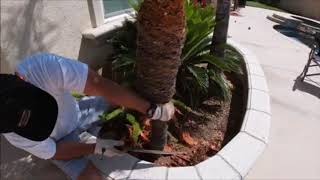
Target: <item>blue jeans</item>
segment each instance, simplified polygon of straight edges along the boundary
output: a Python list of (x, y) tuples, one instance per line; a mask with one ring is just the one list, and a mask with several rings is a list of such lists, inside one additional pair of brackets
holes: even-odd
[[(98, 134), (100, 127), (98, 126), (99, 122), (99, 115), (101, 115), (110, 108), (107, 102), (101, 97), (84, 97), (79, 102), (79, 107), (80, 111), (78, 116), (80, 123), (79, 128), (75, 130), (66, 136), (58, 140), (56, 143), (65, 142), (81, 142), (82, 140), (79, 136), (86, 131), (95, 136)], [(90, 160), (86, 157), (66, 161), (56, 160), (52, 160), (53, 164), (54, 164), (59, 168), (68, 176), (73, 180), (76, 180), (79, 176), (84, 170), (87, 166)]]

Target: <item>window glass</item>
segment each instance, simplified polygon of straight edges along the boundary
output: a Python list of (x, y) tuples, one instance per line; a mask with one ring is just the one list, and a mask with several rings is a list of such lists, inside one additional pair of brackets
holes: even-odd
[(108, 17), (117, 15), (126, 12), (124, 11), (130, 9), (128, 2), (128, 0), (103, 0), (105, 15), (105, 17)]

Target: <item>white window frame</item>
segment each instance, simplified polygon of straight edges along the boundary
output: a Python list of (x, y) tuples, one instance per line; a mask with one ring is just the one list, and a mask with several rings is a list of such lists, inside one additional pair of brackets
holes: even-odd
[(103, 0), (88, 0), (88, 4), (90, 17), (91, 21), (92, 27), (95, 28), (104, 24), (104, 13), (105, 15), (103, 4)]
[(115, 12), (114, 11), (115, 15), (105, 18), (105, 12), (104, 7), (103, 0), (87, 0), (88, 2), (89, 11), (92, 28), (86, 30), (82, 33), (85, 38), (91, 39), (95, 39), (108, 32), (121, 25), (124, 20), (127, 19), (131, 19), (134, 13), (133, 9), (126, 9), (121, 11)]

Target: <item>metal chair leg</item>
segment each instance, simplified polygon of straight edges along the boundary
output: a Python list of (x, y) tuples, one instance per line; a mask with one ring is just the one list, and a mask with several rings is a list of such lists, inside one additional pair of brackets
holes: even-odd
[(310, 65), (314, 55), (314, 51), (315, 53), (314, 49), (312, 49), (309, 55), (309, 58), (307, 64), (305, 66), (303, 71), (301, 75), (302, 75), (301, 77), (301, 81), (302, 83), (307, 75)]

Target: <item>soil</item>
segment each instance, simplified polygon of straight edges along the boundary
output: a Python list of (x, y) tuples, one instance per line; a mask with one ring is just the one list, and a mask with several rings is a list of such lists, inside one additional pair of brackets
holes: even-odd
[[(169, 122), (168, 143), (164, 150), (166, 152), (172, 152), (177, 153), (176, 155), (166, 156), (161, 156), (154, 161), (154, 157), (147, 154), (137, 153), (129, 153), (132, 155), (140, 159), (154, 162), (154, 165), (172, 167), (191, 166), (199, 163), (214, 155), (239, 132), (245, 112), (246, 102), (246, 86), (244, 83), (244, 77), (232, 74), (227, 74), (228, 79), (233, 85), (232, 97), (230, 101), (223, 101), (213, 97), (203, 102), (199, 109), (186, 112), (180, 112), (176, 113), (176, 118)], [(104, 126), (102, 132), (106, 132), (102, 136), (105, 138), (129, 137), (132, 132), (126, 125), (115, 123), (109, 123)], [(144, 132), (140, 139), (143, 143), (135, 146), (137, 148), (141, 148), (146, 146), (150, 135), (150, 122), (144, 120)], [(126, 144), (132, 147), (133, 143), (127, 140), (129, 138), (121, 138), (126, 140)], [(127, 128), (129, 131), (122, 131)]]
[[(194, 165), (200, 162), (217, 153), (221, 149), (225, 134), (227, 130), (227, 121), (230, 109), (230, 102), (225, 102), (210, 98), (201, 106), (199, 110), (186, 114), (183, 119), (179, 119), (176, 123), (170, 124), (169, 132), (171, 131), (172, 135), (176, 137), (180, 141), (173, 141), (169, 138), (168, 146), (170, 147), (169, 150), (176, 152), (182, 152), (185, 154), (180, 155), (161, 157), (153, 163), (157, 165), (172, 167), (173, 166), (187, 166)], [(181, 138), (177, 137), (177, 132), (182, 131), (182, 133), (187, 134), (187, 138)]]
[[(228, 78), (234, 86), (231, 101), (222, 101), (215, 98), (214, 97), (209, 99), (202, 104), (198, 110), (184, 115), (184, 117), (169, 125), (169, 140), (165, 151), (174, 152), (178, 152), (178, 155), (170, 156), (163, 156), (154, 161), (155, 164), (161, 166), (173, 167), (186, 166), (193, 166), (205, 160), (214, 155), (239, 132), (244, 116), (246, 104), (245, 87), (242, 78), (229, 73)], [(178, 131), (189, 134), (191, 138), (179, 138), (176, 132), (182, 133)], [(173, 135), (176, 138), (172, 138)]]

